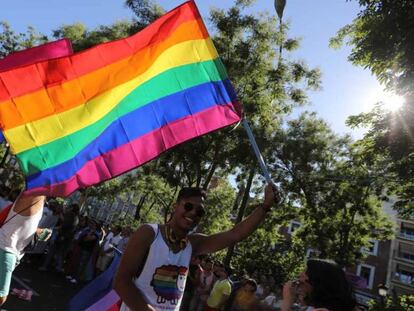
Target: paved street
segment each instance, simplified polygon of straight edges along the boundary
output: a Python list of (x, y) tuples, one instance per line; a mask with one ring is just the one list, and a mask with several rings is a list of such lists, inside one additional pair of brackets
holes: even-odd
[(27, 262), (29, 258), (25, 258), (25, 262), (18, 266), (13, 274), (14, 277), (11, 286), (11, 290), (14, 288), (32, 290), (34, 294), (31, 302), (20, 299), (10, 294), (8, 300), (5, 304), (2, 309), (9, 311), (43, 311), (66, 310), (68, 302), (83, 285), (73, 285), (66, 280), (62, 274), (52, 271), (42, 272), (38, 271), (39, 262), (39, 258), (30, 258), (30, 262)]

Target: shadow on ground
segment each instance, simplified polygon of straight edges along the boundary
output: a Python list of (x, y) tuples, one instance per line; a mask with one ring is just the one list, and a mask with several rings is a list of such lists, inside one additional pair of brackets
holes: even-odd
[(39, 263), (40, 258), (32, 257), (28, 257), (17, 267), (13, 274), (14, 278), (11, 284), (11, 288), (26, 289), (29, 287), (39, 295), (33, 295), (31, 302), (20, 299), (10, 294), (7, 301), (2, 308), (3, 309), (9, 311), (52, 311), (56, 310), (63, 311), (67, 310), (68, 301), (86, 284), (81, 285), (79, 284), (76, 285), (72, 284), (66, 280), (64, 275), (55, 271), (48, 271), (44, 272), (38, 271)]

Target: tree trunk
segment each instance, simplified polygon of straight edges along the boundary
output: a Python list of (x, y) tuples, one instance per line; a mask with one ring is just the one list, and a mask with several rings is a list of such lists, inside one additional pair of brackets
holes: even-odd
[(145, 217), (144, 215), (143, 220), (145, 222), (147, 221), (147, 217), (149, 213), (152, 209), (156, 203), (156, 200), (154, 200), (149, 207), (145, 213)]
[(136, 210), (135, 214), (134, 219), (138, 221), (141, 219), (141, 212), (142, 206), (143, 206), (146, 199), (147, 194), (142, 196), (141, 196), (138, 203), (136, 207)]
[[(253, 179), (255, 175), (256, 168), (252, 167), (250, 170), (248, 179), (241, 204), (239, 210), (236, 220), (236, 224), (237, 224), (242, 221), (248, 201), (250, 197), (250, 191), (253, 180)], [(229, 246), (228, 251), (224, 262), (225, 264), (226, 265), (230, 265), (234, 252), (234, 245), (230, 247)]]
[(201, 167), (200, 168), (200, 163), (197, 163), (196, 170), (197, 177), (196, 180), (196, 187), (200, 187), (202, 178)]
[(209, 172), (204, 183), (202, 187), (203, 190), (207, 190), (210, 183), (212, 179), (217, 168), (218, 163), (215, 161), (214, 161), (211, 166), (209, 170)]
[(0, 168), (2, 168), (6, 162), (6, 160), (9, 154), (10, 149), (9, 145), (7, 145), (5, 153), (0, 163)]
[(232, 212), (236, 212), (238, 208), (241, 201), (243, 195), (245, 191), (245, 186), (243, 183), (240, 187), (238, 194), (237, 194), (233, 205)]
[(89, 188), (87, 188), (83, 191), (81, 192), (80, 201), (79, 199), (79, 204), (80, 214), (82, 215), (84, 211), (85, 206), (89, 193)]
[(209, 185), (216, 170), (218, 165), (218, 158), (221, 146), (219, 145), (220, 146), (216, 146), (215, 153), (214, 155), (212, 164), (209, 170), (209, 172), (203, 185), (203, 190), (207, 190)]

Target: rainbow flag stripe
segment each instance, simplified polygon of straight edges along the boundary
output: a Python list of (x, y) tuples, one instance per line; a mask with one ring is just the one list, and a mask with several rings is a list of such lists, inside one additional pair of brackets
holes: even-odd
[(0, 73), (0, 126), (26, 177), (27, 192), (58, 196), (66, 196), (76, 190), (110, 179), (149, 161), (170, 148), (180, 143), (234, 123), (240, 120), (240, 107), (235, 93), (194, 2), (189, 1), (169, 12), (140, 32), (127, 38), (98, 45), (88, 50), (69, 56), (46, 61)]
[[(71, 43), (68, 39), (60, 39), (60, 40), (49, 42), (45, 44), (23, 50), (15, 52), (1, 59), (0, 60), (0, 71), (5, 71), (14, 68), (31, 64), (48, 59), (56, 58), (73, 54)], [(0, 144), (6, 141), (1, 130), (0, 129)]]

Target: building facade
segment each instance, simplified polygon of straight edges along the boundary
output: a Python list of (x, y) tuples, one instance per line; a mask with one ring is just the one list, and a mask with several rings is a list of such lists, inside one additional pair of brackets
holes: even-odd
[(403, 219), (397, 218), (397, 223), (396, 238), (392, 242), (392, 251), (390, 259), (387, 283), (392, 293), (399, 295), (414, 294), (414, 216), (410, 219)]
[[(401, 219), (392, 207), (396, 200), (392, 198), (387, 202), (383, 202), (383, 211), (388, 215), (390, 220), (395, 223), (395, 237), (393, 240), (383, 241), (371, 240), (369, 247), (360, 249), (367, 257), (355, 266), (346, 269), (346, 272), (352, 276), (357, 276), (357, 280), (364, 279), (366, 284), (365, 288), (355, 288), (355, 297), (358, 303), (363, 306), (367, 306), (370, 300), (380, 300), (379, 289), (380, 285), (385, 285), (388, 289), (388, 295), (414, 295), (414, 216), (410, 219)], [(292, 220), (287, 228), (282, 228), (282, 232), (288, 239), (302, 224), (296, 220)], [(318, 256), (318, 250), (308, 249), (306, 254), (306, 258)]]

